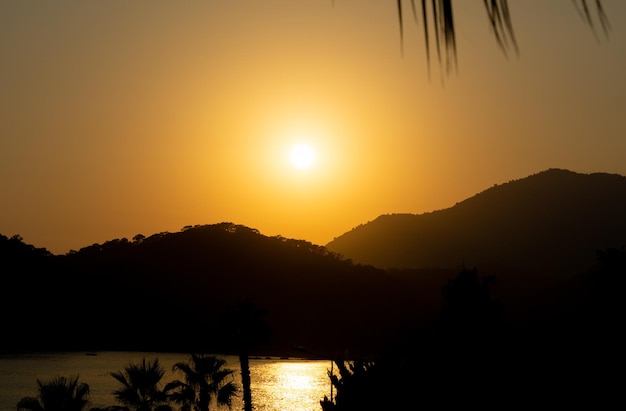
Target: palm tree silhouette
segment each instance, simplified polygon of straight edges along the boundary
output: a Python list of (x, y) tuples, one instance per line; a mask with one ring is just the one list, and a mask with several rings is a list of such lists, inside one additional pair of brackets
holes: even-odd
[(88, 384), (78, 382), (78, 376), (68, 378), (61, 376), (56, 377), (48, 382), (43, 382), (37, 379), (37, 383), (39, 387), (39, 397), (24, 397), (17, 403), (17, 411), (82, 411), (89, 402), (87, 398), (89, 394), (89, 388)]
[(190, 362), (179, 362), (173, 365), (173, 370), (183, 372), (185, 376), (185, 381), (176, 380), (167, 384), (164, 391), (168, 392), (175, 391), (168, 395), (173, 401), (181, 405), (180, 411), (209, 411), (211, 402), (217, 403), (218, 407), (223, 405), (231, 407), (233, 398), (238, 390), (233, 380), (234, 369), (223, 368), (226, 361), (217, 357), (191, 353)]
[[(410, 0), (413, 19), (416, 24), (421, 19), (423, 30), (428, 71), (430, 76), (431, 52), (431, 46), (435, 49), (439, 66), (444, 67), (447, 74), (458, 69), (454, 16), (452, 0), (421, 0), (421, 12), (420, 14), (414, 0)], [(519, 53), (507, 0), (484, 0), (485, 9), (491, 30), (498, 46), (507, 57), (510, 48), (514, 50), (515, 54)], [(606, 37), (610, 29), (610, 23), (600, 0), (595, 0), (596, 18), (586, 0), (573, 0), (574, 5), (584, 23), (588, 25), (597, 39), (596, 26), (596, 20), (600, 24)], [(400, 35), (401, 50), (404, 54), (404, 35), (406, 19), (402, 0), (396, 0)]]
[(113, 372), (110, 375), (122, 384), (122, 387), (114, 391), (113, 394), (119, 402), (133, 410), (140, 411), (168, 411), (172, 409), (168, 404), (168, 397), (166, 392), (160, 388), (161, 380), (165, 373), (157, 357), (152, 363), (144, 358), (140, 364), (130, 364), (125, 368), (124, 372)]

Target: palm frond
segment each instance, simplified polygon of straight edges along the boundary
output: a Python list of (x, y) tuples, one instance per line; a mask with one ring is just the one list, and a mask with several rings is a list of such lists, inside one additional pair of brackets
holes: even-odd
[(125, 386), (128, 387), (129, 385), (128, 381), (126, 380), (126, 376), (120, 372), (111, 372), (110, 375), (112, 377)]
[[(430, 77), (431, 56), (430, 51), (432, 37), (437, 53), (437, 59), (440, 67), (445, 67), (446, 71), (449, 72), (456, 69), (458, 65), (457, 57), (456, 42), (452, 4), (452, 0), (432, 0), (430, 4), (430, 11), (426, 0), (422, 0), (421, 6), (424, 37), (428, 70)], [(402, 0), (397, 0), (398, 19), (400, 30), (401, 51), (404, 51), (404, 18), (402, 4)], [(411, 0), (412, 13), (414, 21), (418, 24), (418, 17), (417, 8), (414, 0)], [(433, 24), (429, 24), (429, 19)]]
[(231, 381), (222, 386), (219, 390), (217, 394), (216, 400), (219, 405), (224, 405), (230, 407), (232, 406), (232, 402), (233, 398), (237, 395), (238, 391), (238, 387), (235, 383)]
[(25, 397), (20, 400), (17, 405), (18, 410), (42, 411), (49, 410), (82, 411), (88, 403), (89, 385), (85, 383), (79, 382), (79, 378), (77, 374), (76, 376), (67, 378), (63, 376), (58, 376), (47, 382), (43, 382), (38, 379), (37, 382), (39, 389), (39, 398), (29, 397)]
[[(430, 4), (430, 12), (427, 0), (422, 0), (421, 5), (424, 39), (429, 79), (431, 74), (431, 42), (435, 43), (437, 54), (438, 63), (440, 67), (444, 67), (447, 74), (454, 70), (458, 72), (458, 64), (454, 17), (452, 5), (452, 0), (432, 0)], [(519, 56), (519, 48), (514, 31), (510, 12), (507, 0), (483, 0), (491, 30), (498, 46), (508, 58), (510, 48)], [(597, 39), (594, 21), (592, 14), (586, 0), (572, 0), (580, 16), (592, 30)], [(401, 53), (404, 57), (405, 19), (402, 0), (396, 0), (400, 38)], [(611, 28), (610, 23), (600, 0), (595, 0), (595, 6), (597, 13), (597, 18), (607, 38)], [(411, 0), (413, 18), (416, 24), (418, 23), (418, 15), (415, 0)]]
[(231, 381), (226, 381), (227, 377), (232, 377), (234, 370), (223, 368), (226, 363), (225, 359), (210, 355), (191, 353), (189, 362), (181, 362), (174, 364), (173, 370), (182, 372), (185, 376), (186, 384), (178, 381), (166, 385), (167, 391), (173, 391), (168, 395), (170, 399), (183, 407), (179, 411), (185, 411), (185, 409), (208, 410), (209, 405), (214, 399), (218, 404), (231, 406), (233, 397), (237, 390), (237, 386)]
[(603, 8), (602, 4), (600, 0), (596, 0), (595, 2), (598, 13), (598, 16), (604, 32), (607, 38), (611, 28), (610, 23), (606, 14)]
[(422, 0), (422, 12), (424, 29), (425, 43), (426, 54), (427, 58), (428, 72), (429, 80), (430, 78), (430, 47), (428, 24), (426, 5), (426, 0)]
[(509, 10), (507, 0), (484, 0), (485, 7), (494, 36), (498, 45), (502, 50), (506, 57), (507, 51), (511, 46), (513, 46), (517, 55), (519, 51), (514, 33)]
[[(597, 40), (599, 40), (595, 27), (594, 18), (593, 20), (592, 14), (586, 0), (572, 0), (577, 11), (580, 16), (583, 20), (589, 27), (592, 31)], [(598, 19), (602, 27), (604, 33), (607, 38), (610, 30), (610, 23), (600, 0), (595, 0), (596, 11), (598, 15)]]
[(439, 64), (441, 67), (441, 53), (440, 38), (439, 34), (440, 30), (438, 6), (442, 0), (432, 0), (432, 11), (433, 17), (432, 17), (434, 25), (435, 41), (438, 59)]
[(441, 1), (440, 5), (442, 9), (443, 29), (442, 34), (444, 37), (445, 48), (447, 53), (446, 59), (447, 69), (449, 73), (453, 68), (456, 70), (458, 66), (456, 44), (455, 28), (454, 23), (451, 0), (446, 1)]
[(402, 0), (397, 0), (398, 20), (399, 20), (400, 40), (400, 45), (402, 56), (404, 52), (404, 32), (403, 21), (402, 4)]
[(30, 397), (24, 397), (20, 399), (17, 405), (17, 410), (20, 411), (44, 411), (43, 407), (42, 407), (37, 398), (28, 396)]

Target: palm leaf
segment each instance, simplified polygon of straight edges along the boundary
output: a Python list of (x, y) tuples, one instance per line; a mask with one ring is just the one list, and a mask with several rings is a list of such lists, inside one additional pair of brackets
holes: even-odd
[[(457, 59), (456, 43), (452, 5), (452, 0), (432, 0), (429, 12), (426, 0), (422, 0), (421, 4), (422, 18), (424, 29), (424, 34), (428, 71), (430, 76), (431, 57), (430, 53), (431, 43), (431, 34), (429, 20), (432, 20), (432, 32), (437, 53), (437, 57), (440, 67), (445, 66), (448, 72), (456, 68), (458, 64)], [(404, 18), (402, 4), (402, 0), (397, 0), (398, 22), (399, 22), (401, 47), (402, 53), (404, 48)], [(411, 0), (413, 18), (416, 23), (418, 22), (417, 11), (414, 0)]]
[[(436, 47), (438, 63), (449, 74), (453, 69), (458, 71), (458, 65), (454, 18), (453, 13), (452, 0), (432, 0), (429, 8), (426, 0), (422, 0), (421, 4), (424, 39), (429, 79), (431, 68), (431, 42)], [(518, 56), (519, 49), (515, 35), (507, 0), (483, 0), (490, 27), (498, 46), (507, 57), (511, 47)], [(594, 20), (586, 0), (572, 0), (581, 17), (591, 28), (596, 36)], [(403, 13), (402, 0), (397, 0), (396, 4), (398, 16), (398, 21), (400, 32), (400, 42), (402, 53), (404, 53), (404, 47), (405, 17)], [(610, 30), (610, 24), (600, 0), (595, 0), (595, 4), (598, 18), (604, 32), (607, 37)], [(418, 23), (415, 1), (411, 0), (414, 21)]]
[(429, 38), (428, 23), (426, 5), (426, 0), (422, 0), (422, 11), (424, 28), (425, 44), (427, 60), (428, 70), (429, 80), (430, 78), (430, 50), (429, 43), (430, 45)]
[(404, 52), (404, 34), (403, 21), (402, 4), (402, 0), (397, 0), (398, 20), (399, 20), (400, 40), (401, 53), (403, 54)]
[(509, 11), (507, 0), (484, 0), (485, 7), (494, 36), (498, 45), (506, 56), (511, 43), (518, 55), (519, 51), (515, 37)]
[[(597, 40), (599, 40), (595, 28), (594, 20), (592, 16), (591, 12), (586, 0), (572, 0), (576, 9), (581, 17), (585, 23), (589, 26)], [(596, 0), (595, 2), (597, 14), (605, 36), (609, 37), (608, 36), (610, 28), (610, 24), (607, 16), (600, 0)]]
[(43, 407), (42, 407), (37, 398), (33, 397), (22, 397), (24, 398), (20, 399), (17, 405), (17, 410), (20, 411), (44, 411)]
[(223, 385), (218, 391), (216, 399), (218, 404), (223, 405), (230, 407), (232, 406), (232, 400), (236, 395), (238, 391), (238, 387), (235, 383), (231, 381)]

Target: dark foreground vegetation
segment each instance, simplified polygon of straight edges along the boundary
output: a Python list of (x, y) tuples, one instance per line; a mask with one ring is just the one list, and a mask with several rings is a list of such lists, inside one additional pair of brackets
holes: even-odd
[(464, 270), (442, 288), (442, 308), (432, 326), (410, 328), (397, 335), (380, 357), (373, 361), (337, 361), (342, 377), (332, 379), (338, 393), (333, 401), (326, 397), (321, 403), (324, 410), (405, 409), (418, 409), (425, 406), (440, 408), (475, 406), (488, 409), (559, 409), (574, 408), (600, 409), (624, 406), (622, 382), (615, 372), (624, 368), (624, 316), (626, 305), (623, 296), (626, 274), (626, 251), (611, 249), (598, 253), (598, 265), (585, 276), (585, 295), (575, 306), (559, 307), (560, 314), (546, 310), (544, 318), (522, 324), (511, 322), (505, 304), (492, 298), (490, 291), (496, 278), (480, 278), (476, 270)]
[[(375, 358), (335, 359), (339, 375), (330, 375), (335, 395), (320, 400), (322, 410), (352, 410), (442, 408), (477, 406), (487, 409), (550, 408), (585, 407), (595, 409), (619, 407), (624, 403), (621, 379), (615, 372), (623, 367), (624, 281), (626, 273), (626, 251), (610, 249), (598, 253), (598, 263), (586, 276), (587, 292), (580, 305), (563, 314), (558, 320), (546, 317), (546, 321), (522, 326), (509, 323), (504, 305), (492, 297), (490, 289), (496, 286), (494, 277), (481, 277), (475, 269), (462, 271), (443, 286), (440, 312), (428, 327), (408, 327), (388, 336), (388, 343)], [(122, 410), (153, 411), (189, 410), (204, 411), (232, 405), (232, 399), (239, 391), (231, 370), (223, 368), (224, 361), (212, 356), (192, 354), (189, 362), (175, 364), (173, 369), (186, 377), (164, 385), (159, 383), (165, 372), (157, 361), (129, 365), (125, 370), (110, 374), (120, 382), (120, 389), (112, 393), (118, 404), (107, 407), (108, 411)], [(17, 404), (18, 411), (84, 411), (88, 404), (89, 387), (76, 377), (57, 377), (49, 382), (38, 381), (40, 397), (25, 397)], [(252, 409), (253, 392), (248, 391), (246, 410)]]

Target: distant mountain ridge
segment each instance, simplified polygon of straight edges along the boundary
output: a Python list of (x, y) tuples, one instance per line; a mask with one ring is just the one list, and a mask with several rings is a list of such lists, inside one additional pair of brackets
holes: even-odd
[(594, 264), (597, 250), (623, 247), (626, 243), (626, 177), (615, 174), (601, 173), (583, 174), (561, 169), (549, 169), (520, 179), (494, 186), (447, 209), (421, 214), (403, 214), (383, 215), (338, 237), (326, 245), (328, 249), (358, 263), (367, 264), (382, 268), (450, 268), (466, 266), (504, 267), (515, 270), (543, 274), (574, 274)]

